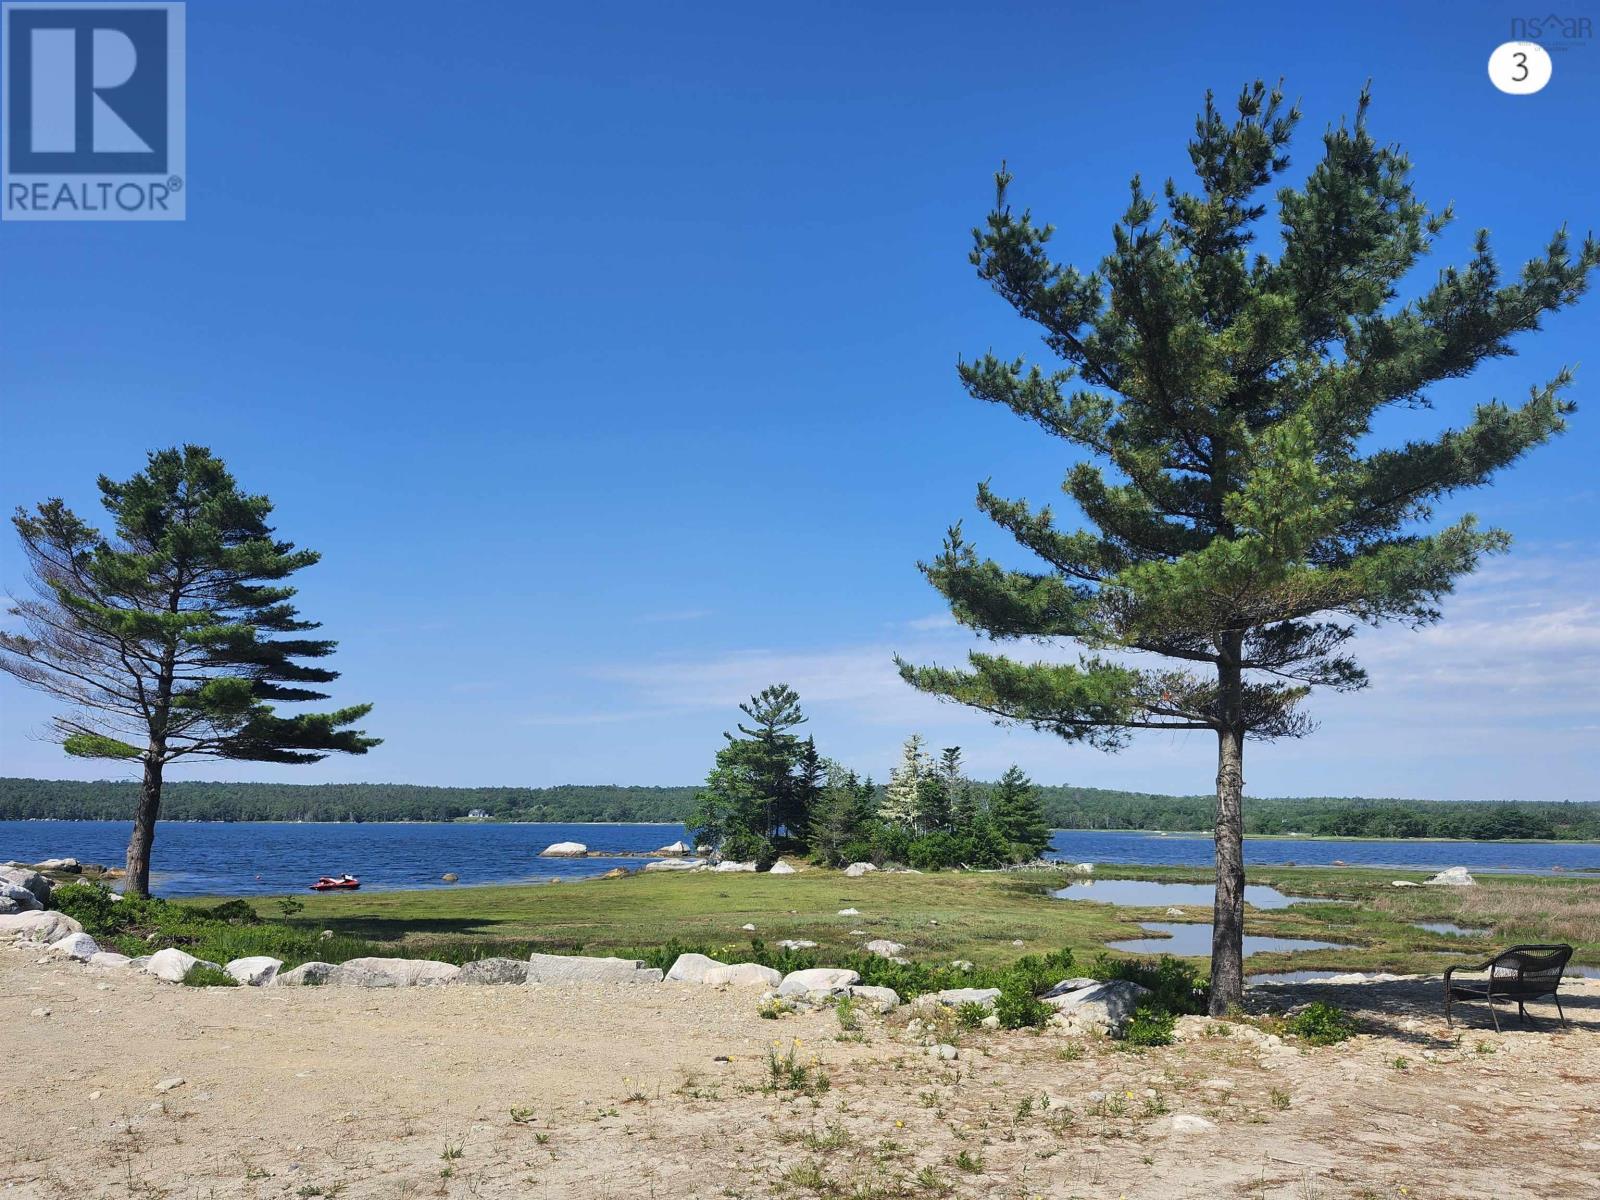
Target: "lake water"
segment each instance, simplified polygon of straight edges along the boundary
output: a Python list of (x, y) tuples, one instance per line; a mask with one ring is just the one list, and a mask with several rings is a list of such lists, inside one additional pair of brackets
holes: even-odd
[[(167, 896), (296, 892), (321, 875), (347, 872), (360, 876), (367, 891), (445, 886), (439, 876), (454, 871), (462, 884), (550, 881), (594, 876), (620, 864), (618, 859), (539, 859), (538, 852), (553, 842), (574, 839), (597, 851), (644, 853), (687, 836), (682, 826), (661, 824), (367, 823), (360, 824), (167, 822), (159, 825), (154, 852), (154, 891)], [(1430, 870), (1461, 864), (1476, 872), (1548, 873), (1555, 868), (1600, 871), (1600, 843), (1485, 843), (1413, 841), (1380, 842), (1321, 839), (1245, 839), (1247, 864), (1329, 865), (1338, 859), (1351, 865)], [(120, 866), (131, 828), (130, 822), (0, 821), (0, 861), (68, 857)], [(1209, 837), (1120, 831), (1056, 831), (1050, 856), (1070, 862), (1206, 866), (1213, 861)]]
[[(1078, 879), (1053, 893), (1059, 899), (1106, 903), (1122, 906), (1202, 905), (1209, 908), (1214, 903), (1215, 889), (1213, 884), (1179, 883), (1133, 880)], [(1320, 902), (1312, 898), (1287, 895), (1270, 886), (1247, 884), (1243, 892), (1246, 903), (1258, 909), (1281, 909), (1296, 903)]]
[[(1211, 923), (1141, 922), (1141, 927), (1152, 933), (1169, 935), (1109, 942), (1109, 947), (1116, 950), (1143, 955), (1161, 954), (1210, 957), (1212, 949), (1213, 927)], [(1307, 939), (1252, 935), (1247, 932), (1243, 937), (1243, 956), (1248, 957), (1256, 953), (1348, 948), (1343, 944)]]

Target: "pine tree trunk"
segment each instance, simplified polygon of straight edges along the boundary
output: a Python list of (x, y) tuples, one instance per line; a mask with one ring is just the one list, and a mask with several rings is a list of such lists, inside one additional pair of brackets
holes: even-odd
[(1211, 972), (1210, 1015), (1223, 1016), (1243, 1001), (1243, 915), (1245, 878), (1242, 842), (1242, 768), (1243, 736), (1237, 729), (1219, 730), (1216, 819), (1214, 832), (1216, 871)]
[(163, 763), (160, 753), (153, 751), (145, 755), (143, 778), (126, 859), (126, 877), (123, 890), (125, 895), (144, 897), (149, 895), (149, 878), (151, 854), (161, 798)]

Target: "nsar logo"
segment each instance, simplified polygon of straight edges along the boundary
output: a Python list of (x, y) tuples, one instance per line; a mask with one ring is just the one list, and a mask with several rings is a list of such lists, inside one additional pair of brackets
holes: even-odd
[(0, 136), (3, 140), (0, 216), (8, 220), (182, 220), (186, 214), (184, 7), (183, 3), (18, 3), (0, 5), (0, 58), (5, 78), (0, 90)]

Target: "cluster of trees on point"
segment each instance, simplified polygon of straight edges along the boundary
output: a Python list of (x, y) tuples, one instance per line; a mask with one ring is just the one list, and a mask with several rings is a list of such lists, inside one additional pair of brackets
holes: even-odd
[(921, 737), (913, 734), (884, 788), (818, 753), (814, 739), (793, 732), (806, 721), (794, 690), (782, 683), (770, 686), (739, 707), (749, 721), (729, 734), (687, 821), (698, 843), (715, 846), (725, 858), (768, 866), (782, 853), (807, 855), (822, 865), (838, 866), (858, 861), (905, 863), (920, 869), (962, 866), (995, 866), (1034, 859), (1049, 845), (1050, 833), (1038, 790), (1015, 765), (994, 785), (985, 787), (965, 777), (958, 746), (945, 749), (936, 760), (925, 751)]

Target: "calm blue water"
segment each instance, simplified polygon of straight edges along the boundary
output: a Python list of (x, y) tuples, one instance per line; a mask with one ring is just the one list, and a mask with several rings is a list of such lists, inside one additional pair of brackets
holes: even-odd
[[(302, 889), (321, 874), (355, 873), (369, 890), (439, 887), (442, 873), (456, 872), (462, 884), (544, 881), (595, 876), (620, 863), (603, 859), (540, 859), (537, 852), (555, 841), (580, 841), (597, 851), (649, 851), (687, 836), (678, 825), (431, 823), (308, 824), (304, 823), (171, 823), (160, 824), (154, 854), (154, 891), (167, 896), (278, 893)], [(1246, 839), (1246, 860), (1256, 864), (1328, 865), (1339, 859), (1350, 865), (1421, 869), (1463, 865), (1474, 871), (1548, 872), (1555, 868), (1600, 870), (1600, 843), (1502, 843)], [(0, 861), (72, 856), (84, 861), (121, 865), (131, 825), (127, 822), (0, 821)], [(1072, 862), (1207, 866), (1213, 861), (1210, 837), (1117, 831), (1057, 831), (1051, 856)]]

